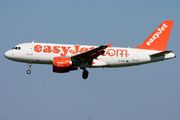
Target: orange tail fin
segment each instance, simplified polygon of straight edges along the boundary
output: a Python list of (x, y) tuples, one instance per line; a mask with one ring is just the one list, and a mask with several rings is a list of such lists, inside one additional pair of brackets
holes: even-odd
[(166, 47), (170, 34), (173, 24), (174, 21), (166, 20), (163, 22), (162, 23), (150, 36), (139, 46), (135, 48), (140, 49), (155, 50), (161, 51), (165, 51)]

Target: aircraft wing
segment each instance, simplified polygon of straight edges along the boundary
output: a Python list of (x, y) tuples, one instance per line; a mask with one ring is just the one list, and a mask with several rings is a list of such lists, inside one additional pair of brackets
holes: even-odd
[(107, 47), (111, 47), (112, 43), (107, 45), (102, 45), (98, 47), (82, 53), (78, 54), (75, 55), (71, 57), (73, 61), (74, 59), (75, 61), (80, 63), (81, 62), (87, 62), (92, 64), (93, 63), (93, 59), (99, 59), (96, 57), (100, 57), (99, 56), (104, 54), (105, 51), (103, 50), (107, 48)]

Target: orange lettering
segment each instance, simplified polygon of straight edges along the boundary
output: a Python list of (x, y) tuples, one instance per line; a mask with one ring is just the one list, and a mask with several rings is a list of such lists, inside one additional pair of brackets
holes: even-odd
[(93, 47), (88, 48), (91, 50), (95, 48)]
[(62, 50), (63, 50), (64, 54), (62, 53), (59, 55), (63, 56), (67, 56), (65, 55), (69, 52), (68, 51), (71, 47), (66, 48), (66, 46), (61, 46)]
[(47, 45), (45, 45), (44, 48), (43, 52), (46, 53), (51, 53), (51, 46)]
[(128, 54), (127, 50), (126, 50), (117, 49), (117, 56), (118, 58), (118, 54), (119, 50), (121, 53), (121, 57), (123, 57), (123, 53), (125, 50), (126, 53), (126, 58)]
[[(76, 50), (70, 49), (72, 47), (62, 46), (61, 45), (62, 51), (63, 52), (59, 54), (62, 56), (66, 56), (68, 52), (68, 51), (72, 54), (77, 54), (79, 51), (80, 48), (80, 53), (90, 50), (94, 49), (94, 47), (86, 48), (88, 47), (82, 47), (81, 50), (79, 45), (74, 45), (75, 49)], [(126, 58), (128, 55), (128, 51), (126, 50), (116, 49), (118, 50), (112, 49), (108, 49), (107, 52), (106, 51), (103, 55), (101, 52), (96, 51), (96, 53), (102, 55), (102, 56), (106, 56), (108, 53), (108, 56), (112, 57), (115, 56), (116, 53), (116, 57), (118, 57), (120, 52), (122, 58), (124, 54), (125, 56), (126, 54)], [(43, 51), (45, 53), (50, 53), (52, 52), (51, 47), (52, 46), (46, 45), (42, 47), (44, 48), (43, 50), (41, 45), (35, 45), (34, 47), (34, 51), (37, 52), (39, 52)], [(60, 51), (60, 46), (53, 46), (53, 53), (59, 53)], [(105, 49), (104, 49), (105, 51), (107, 50)], [(114, 54), (111, 54), (112, 53)]]
[[(114, 49), (109, 49), (107, 52), (107, 54), (111, 57), (115, 55), (115, 50)], [(112, 50), (114, 53), (112, 55), (108, 52)]]
[(75, 51), (71, 49), (70, 52), (72, 54), (77, 54), (79, 51), (79, 47), (81, 46), (74, 45), (75, 47)]
[(37, 52), (41, 52), (42, 50), (42, 46), (41, 45), (38, 45), (34, 46), (34, 51)]
[(61, 47), (59, 46), (54, 46), (53, 49), (53, 53), (59, 53), (60, 52), (59, 48)]
[(80, 53), (87, 51), (88, 51), (88, 48), (84, 47), (80, 49)]

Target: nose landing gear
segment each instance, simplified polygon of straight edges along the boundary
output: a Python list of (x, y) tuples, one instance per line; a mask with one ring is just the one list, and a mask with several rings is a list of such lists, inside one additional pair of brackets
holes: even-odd
[(31, 73), (31, 69), (30, 71), (32, 64), (30, 63), (28, 63), (29, 67), (29, 70), (27, 70), (27, 74), (30, 74)]

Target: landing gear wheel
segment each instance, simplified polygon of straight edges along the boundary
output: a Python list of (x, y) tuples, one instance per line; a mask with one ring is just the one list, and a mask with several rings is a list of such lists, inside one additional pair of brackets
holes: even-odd
[(27, 70), (27, 74), (30, 74), (31, 72), (31, 70)]
[(29, 67), (29, 70), (27, 70), (27, 74), (30, 74), (31, 73), (31, 69), (30, 71), (32, 64), (31, 63), (27, 63)]
[(82, 76), (83, 79), (87, 79), (88, 77), (89, 72), (86, 70), (84, 70)]

